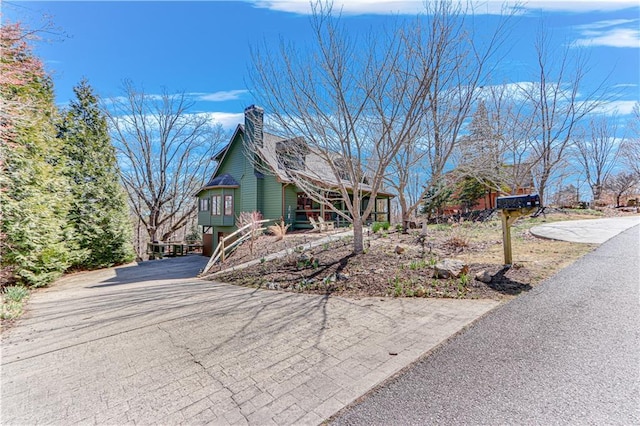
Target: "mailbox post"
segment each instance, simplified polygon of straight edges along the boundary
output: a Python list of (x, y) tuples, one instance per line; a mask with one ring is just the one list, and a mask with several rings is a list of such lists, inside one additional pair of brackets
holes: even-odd
[(498, 197), (496, 207), (501, 210), (503, 237), (504, 261), (505, 265), (512, 265), (513, 261), (511, 241), (511, 226), (517, 218), (530, 213), (540, 206), (540, 202), (539, 195), (535, 194), (527, 194), (529, 195), (514, 196)]

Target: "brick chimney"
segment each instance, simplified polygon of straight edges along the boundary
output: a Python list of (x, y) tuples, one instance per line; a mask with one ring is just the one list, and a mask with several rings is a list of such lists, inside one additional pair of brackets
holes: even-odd
[(247, 141), (251, 146), (255, 144), (255, 146), (262, 147), (263, 145), (263, 123), (264, 111), (262, 108), (252, 105), (244, 109), (245, 121), (245, 134), (247, 138)]

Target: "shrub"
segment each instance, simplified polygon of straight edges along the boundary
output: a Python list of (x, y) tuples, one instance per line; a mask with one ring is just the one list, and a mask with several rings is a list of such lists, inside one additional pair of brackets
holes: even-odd
[(23, 301), (29, 297), (29, 292), (27, 288), (23, 286), (9, 286), (4, 289), (2, 293), (2, 303), (0, 309), (0, 319), (13, 319), (19, 317), (23, 311)]
[(389, 222), (374, 222), (371, 226), (371, 230), (374, 234), (381, 230), (385, 230), (385, 231), (389, 230), (390, 226), (391, 226)]
[(275, 236), (276, 236), (276, 241), (282, 240), (284, 237), (290, 225), (289, 224), (285, 225), (283, 220), (279, 224), (275, 224), (270, 226), (267, 228), (269, 232)]
[(4, 289), (3, 294), (3, 299), (17, 302), (21, 301), (29, 296), (29, 292), (27, 288), (23, 286), (9, 286)]
[(0, 319), (14, 319), (18, 317), (22, 314), (22, 303), (18, 302), (10, 301), (6, 301), (8, 302), (2, 304), (0, 308)]
[(236, 219), (237, 226), (239, 229), (245, 226), (250, 225), (247, 229), (242, 232), (243, 235), (250, 234), (249, 241), (250, 253), (253, 254), (254, 243), (258, 236), (260, 231), (261, 227), (262, 214), (256, 210), (252, 212), (241, 212)]
[(452, 248), (457, 249), (463, 249), (468, 247), (469, 246), (469, 242), (468, 238), (458, 235), (454, 235), (447, 239), (446, 244)]

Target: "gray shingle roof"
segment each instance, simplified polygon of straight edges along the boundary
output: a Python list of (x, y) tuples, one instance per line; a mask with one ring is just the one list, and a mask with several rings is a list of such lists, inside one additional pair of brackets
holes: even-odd
[(225, 174), (227, 173), (214, 177), (216, 178), (211, 179), (205, 186), (205, 189), (216, 187), (239, 187), (239, 183), (229, 174)]

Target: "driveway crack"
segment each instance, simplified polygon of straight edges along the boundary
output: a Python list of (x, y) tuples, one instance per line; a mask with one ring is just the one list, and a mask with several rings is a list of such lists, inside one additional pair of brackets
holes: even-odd
[(168, 336), (171, 343), (174, 347), (182, 350), (188, 354), (192, 362), (196, 364), (205, 372), (210, 376), (215, 379), (207, 370), (206, 368), (198, 358), (189, 347), (183, 344), (178, 343), (175, 339), (172, 333), (162, 327), (158, 323), (157, 328)]
[[(187, 346), (183, 344), (178, 343), (175, 339), (172, 333), (158, 324), (157, 328), (168, 336), (170, 342), (173, 347), (180, 349), (187, 353), (193, 363), (199, 366), (202, 371), (214, 380), (219, 383), (216, 377), (209, 371), (207, 369), (192, 350)], [(249, 419), (247, 417), (243, 412), (239, 404), (231, 396), (231, 399), (236, 405), (239, 414), (244, 418), (247, 423), (249, 423)], [(228, 386), (222, 385), (223, 388), (232, 392), (233, 392)]]

